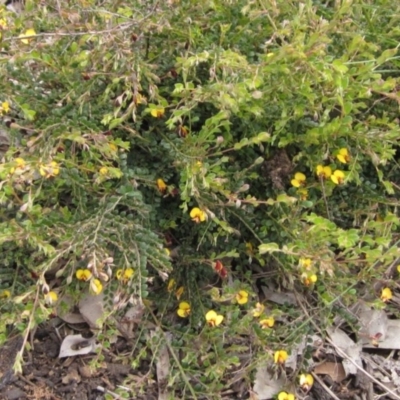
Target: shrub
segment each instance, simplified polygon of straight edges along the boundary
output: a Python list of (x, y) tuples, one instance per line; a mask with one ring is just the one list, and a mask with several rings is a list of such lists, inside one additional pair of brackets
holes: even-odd
[[(298, 338), (314, 329), (296, 306), (266, 305), (262, 287), (304, 292), (313, 309), (309, 317), (329, 324), (340, 305), (356, 302), (365, 284), (368, 290), (398, 256), (398, 198), (399, 182), (398, 63), (396, 16), (400, 7), (380, 0), (371, 5), (361, 1), (329, 2), (256, 2), (238, 1), (102, 2), (76, 0), (60, 8), (58, 2), (48, 1), (45, 6), (29, 0), (21, 16), (1, 9), (2, 43), (2, 117), (6, 133), (4, 157), (0, 167), (1, 234), (2, 262), (0, 283), (4, 299), (0, 316), (0, 339), (4, 342), (8, 324), (24, 333), (54, 312), (54, 304), (67, 293), (78, 299), (82, 289), (105, 293), (105, 310), (117, 319), (133, 301), (147, 307), (144, 317), (173, 334), (170, 351), (182, 350), (186, 357), (176, 356), (170, 377), (177, 390), (190, 391), (192, 396), (216, 393), (231, 383), (232, 371), (240, 365), (251, 372), (260, 360), (271, 360), (282, 344), (289, 350)], [(166, 338), (160, 333), (138, 350), (132, 365), (137, 365)], [(240, 355), (251, 345), (255, 351), (246, 365)], [(188, 377), (176, 384), (179, 373)], [(112, 319), (105, 325), (115, 330)]]

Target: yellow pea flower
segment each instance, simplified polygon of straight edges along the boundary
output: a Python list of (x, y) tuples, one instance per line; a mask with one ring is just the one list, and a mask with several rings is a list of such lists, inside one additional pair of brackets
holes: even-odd
[(162, 180), (164, 179), (159, 178), (158, 180), (157, 178), (156, 184), (159, 191), (159, 192), (164, 193), (166, 191), (167, 187), (166, 183)]
[(302, 201), (303, 201), (307, 200), (308, 196), (308, 190), (304, 188), (300, 188), (297, 192), (298, 195)]
[(289, 393), (283, 391), (278, 394), (278, 400), (295, 400), (295, 396), (293, 394)]
[(10, 173), (12, 174), (17, 170), (23, 170), (25, 168), (26, 164), (25, 160), (22, 158), (19, 157), (14, 160), (14, 162), (15, 166), (10, 169)]
[(99, 174), (104, 176), (108, 174), (108, 170), (109, 171), (107, 167), (104, 166), (100, 168), (99, 173)]
[(14, 160), (14, 161), (16, 164), (17, 168), (24, 168), (26, 164), (24, 159), (19, 157)]
[(268, 317), (270, 318), (265, 318), (259, 321), (260, 324), (262, 329), (272, 328), (274, 326), (275, 322), (274, 318), (272, 317)]
[(258, 302), (257, 301), (256, 306), (252, 311), (252, 313), (253, 317), (257, 318), (261, 316), (263, 313), (265, 309), (265, 306), (262, 304)]
[(248, 292), (244, 291), (245, 290), (240, 290), (236, 295), (236, 300), (238, 304), (243, 305), (247, 303), (248, 302), (248, 298), (249, 296)]
[(53, 291), (49, 291), (44, 297), (46, 304), (51, 305), (55, 303), (58, 299), (58, 294)]
[(190, 304), (186, 302), (181, 302), (177, 311), (178, 316), (182, 317), (180, 318), (185, 318), (189, 316), (191, 311)]
[[(19, 37), (34, 36), (36, 35), (36, 33), (34, 29), (30, 28), (31, 29), (28, 29), (23, 33), (19, 35)], [(23, 38), (25, 39), (21, 39), (21, 42), (25, 44), (30, 44), (28, 43), (32, 40), (29, 38)]]
[(157, 108), (155, 108), (151, 109), (150, 114), (155, 118), (159, 118), (163, 117), (165, 113), (165, 109), (161, 107)]
[(251, 242), (246, 242), (245, 245), (246, 250), (246, 254), (251, 255), (255, 254), (254, 253), (254, 251), (253, 246)]
[(279, 350), (275, 352), (274, 357), (274, 362), (277, 364), (284, 364), (288, 357), (288, 353), (284, 350)]
[(309, 258), (300, 258), (299, 263), (301, 267), (306, 269), (309, 270), (312, 264), (312, 260)]
[(310, 273), (304, 273), (301, 275), (301, 279), (304, 285), (306, 286), (310, 286), (317, 282), (318, 278), (316, 274)]
[(116, 278), (124, 283), (127, 283), (129, 279), (133, 276), (134, 272), (134, 269), (130, 268), (124, 270), (122, 269), (118, 269), (116, 273)]
[(10, 111), (10, 107), (8, 102), (6, 101), (4, 102), (2, 102), (0, 108), (0, 115), (2, 115), (8, 113)]
[(4, 291), (0, 292), (0, 299), (4, 299), (12, 297), (11, 296), (11, 292), (8, 290), (2, 290)]
[(335, 170), (331, 176), (330, 177), (333, 182), (338, 185), (343, 183), (344, 181), (345, 175), (343, 171), (339, 170)]
[(108, 146), (111, 151), (111, 152), (116, 153), (118, 151), (118, 147), (113, 143), (108, 143)]
[(386, 287), (387, 288), (382, 289), (381, 296), (382, 297), (380, 297), (383, 302), (387, 302), (391, 300), (393, 297), (393, 295), (391, 289)]
[(135, 104), (137, 105), (145, 103), (146, 100), (144, 96), (143, 96), (139, 93), (137, 93), (134, 97), (133, 99)]
[(98, 279), (92, 279), (90, 283), (90, 290), (92, 293), (92, 294), (96, 295), (100, 294), (103, 288), (103, 286), (100, 280)]
[(304, 390), (309, 391), (313, 385), (314, 381), (314, 379), (312, 375), (310, 374), (301, 374), (299, 378), (301, 388)]
[(292, 187), (293, 186), (297, 188), (298, 188), (304, 185), (306, 180), (306, 176), (302, 173), (301, 172), (297, 172), (294, 177), (295, 178), (291, 180)]
[(52, 161), (46, 165), (42, 164), (40, 166), (39, 171), (40, 175), (46, 178), (48, 178), (53, 177), (59, 174), (60, 170), (60, 168), (57, 162), (53, 161)]
[(341, 148), (336, 156), (338, 160), (342, 163), (347, 164), (350, 160), (350, 156), (347, 148)]
[(204, 222), (206, 219), (206, 213), (197, 207), (195, 207), (191, 210), (190, 214), (191, 220), (197, 223)]
[(169, 293), (173, 291), (176, 285), (176, 283), (175, 279), (171, 278), (173, 279), (170, 279), (167, 286), (167, 290)]
[(92, 272), (88, 269), (78, 269), (76, 272), (76, 277), (77, 279), (82, 281), (86, 281), (90, 280), (92, 276)]
[(331, 167), (327, 166), (318, 165), (316, 169), (317, 176), (323, 179), (327, 179), (331, 177), (332, 173)]
[(211, 310), (207, 312), (205, 316), (207, 323), (210, 327), (214, 327), (219, 326), (222, 322), (224, 318), (224, 316), (223, 315), (219, 315), (213, 310)]
[(180, 299), (184, 291), (184, 287), (182, 286), (180, 287), (176, 290), (175, 295), (178, 301)]

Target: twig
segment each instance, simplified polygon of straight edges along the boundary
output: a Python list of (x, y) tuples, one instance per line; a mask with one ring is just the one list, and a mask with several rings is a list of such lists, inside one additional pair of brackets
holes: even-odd
[(114, 398), (118, 400), (122, 399), (122, 397), (118, 394), (107, 389), (101, 386), (97, 386), (96, 389), (97, 390), (105, 394), (109, 394), (114, 397)]
[[(23, 341), (21, 348), (17, 354), (16, 360), (22, 360), (24, 351), (33, 322), (35, 316), (35, 312), (36, 310), (39, 297), (40, 288), (38, 284), (37, 288), (34, 303), (31, 311), (30, 316), (27, 327), (26, 328), (26, 332), (24, 336)], [(15, 365), (14, 363), (14, 367), (15, 369)], [(20, 370), (17, 372), (21, 372)]]
[(327, 216), (330, 221), (331, 219), (331, 217), (329, 209), (328, 202), (326, 196), (325, 188), (324, 184), (324, 180), (322, 176), (320, 176), (320, 179), (322, 191), (324, 201), (326, 208)]
[(331, 398), (335, 400), (340, 400), (334, 393), (323, 381), (318, 375), (313, 372), (311, 372), (311, 373), (314, 378), (323, 388), (326, 392), (330, 394)]
[(375, 378), (363, 368), (361, 367), (350, 357), (334, 343), (331, 339), (327, 338), (327, 342), (331, 344), (339, 354), (341, 357), (345, 358), (353, 364), (357, 369), (363, 373), (375, 383), (379, 386), (384, 390), (391, 394), (396, 399), (400, 400), (400, 396), (386, 386), (378, 380)]
[[(400, 400), (400, 396), (386, 386), (374, 377), (363, 368), (361, 367), (350, 357), (342, 350), (330, 339), (327, 336), (326, 341), (333, 346), (338, 354), (352, 363), (357, 369), (363, 373), (375, 383), (379, 386), (384, 390), (391, 394), (395, 399)], [(315, 322), (309, 314), (303, 305), (299, 300), (298, 303), (302, 309), (309, 319), (309, 320), (318, 332), (323, 336), (325, 336), (319, 326)]]
[(62, 32), (42, 33), (34, 34), (36, 35), (23, 36), (4, 38), (3, 42), (11, 41), (15, 41), (23, 39), (31, 39), (39, 37), (68, 36), (74, 36), (95, 35), (99, 35), (103, 34), (112, 33), (116, 31), (120, 31), (128, 29), (133, 26), (139, 25), (143, 22), (153, 14), (158, 4), (157, 1), (154, 6), (150, 12), (138, 21), (134, 21), (127, 23), (121, 24), (109, 29), (97, 31), (73, 32)]

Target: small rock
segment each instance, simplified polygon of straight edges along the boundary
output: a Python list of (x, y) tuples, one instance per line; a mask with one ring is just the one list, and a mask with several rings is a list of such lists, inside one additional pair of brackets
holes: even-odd
[(79, 367), (79, 371), (80, 375), (84, 378), (91, 378), (93, 374), (92, 373), (91, 369), (88, 365), (84, 365)]
[(24, 392), (20, 389), (16, 387), (12, 387), (14, 388), (10, 388), (4, 393), (5, 397), (6, 400), (13, 400), (26, 399), (26, 396)]

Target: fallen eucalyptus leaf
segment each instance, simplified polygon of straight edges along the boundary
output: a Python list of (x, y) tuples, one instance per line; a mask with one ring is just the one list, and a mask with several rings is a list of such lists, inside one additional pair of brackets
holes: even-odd
[(99, 345), (96, 345), (94, 337), (88, 339), (83, 337), (80, 333), (76, 335), (69, 335), (65, 337), (61, 345), (59, 356), (59, 358), (63, 358), (68, 357), (88, 354), (95, 351)]
[(82, 316), (91, 328), (96, 329), (101, 328), (102, 325), (101, 320), (104, 316), (104, 309), (103, 305), (104, 299), (104, 293), (97, 295), (92, 295), (88, 293), (79, 301), (79, 310)]

